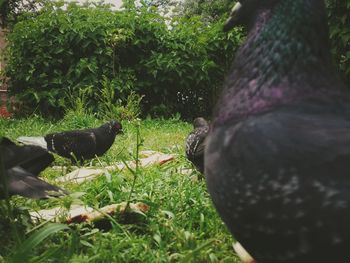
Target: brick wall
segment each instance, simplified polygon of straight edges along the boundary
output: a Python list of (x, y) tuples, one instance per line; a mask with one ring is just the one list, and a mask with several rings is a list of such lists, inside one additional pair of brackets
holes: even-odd
[(10, 115), (7, 110), (6, 106), (7, 98), (7, 87), (6, 82), (4, 78), (1, 73), (3, 70), (5, 66), (5, 63), (3, 55), (4, 48), (6, 47), (6, 43), (5, 38), (6, 30), (0, 28), (0, 117), (9, 117)]

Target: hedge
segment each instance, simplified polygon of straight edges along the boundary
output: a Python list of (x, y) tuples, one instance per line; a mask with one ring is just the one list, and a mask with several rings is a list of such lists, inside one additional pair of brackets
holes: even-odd
[(212, 109), (217, 91), (221, 87), (224, 76), (241, 38), (241, 33), (235, 30), (228, 34), (222, 32), (222, 21), (212, 24), (205, 24), (198, 18), (176, 18), (171, 21), (158, 14), (155, 9), (144, 7), (120, 11), (112, 11), (104, 6), (90, 7), (80, 7), (71, 3), (65, 10), (62, 6), (48, 6), (37, 16), (28, 16), (16, 24), (8, 37), (8, 58), (6, 75), (9, 79), (9, 90), (21, 103), (21, 113), (29, 113), (35, 110), (45, 115), (62, 116), (72, 97), (77, 96), (84, 90), (88, 104), (94, 112), (99, 112), (101, 104), (101, 97), (107, 80), (115, 91), (113, 101), (125, 103), (129, 93), (134, 92), (142, 96), (142, 115), (169, 116), (178, 112), (185, 118), (191, 119), (199, 115), (208, 116)]

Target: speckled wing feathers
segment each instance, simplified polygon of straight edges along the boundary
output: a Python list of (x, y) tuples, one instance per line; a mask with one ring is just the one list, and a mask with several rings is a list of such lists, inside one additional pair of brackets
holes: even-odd
[[(346, 256), (347, 252), (343, 248), (350, 245), (350, 226), (347, 222), (350, 217), (350, 161), (350, 110), (341, 114), (319, 114), (325, 111), (321, 107), (318, 114), (305, 111), (302, 115), (302, 106), (287, 107), (258, 116), (253, 116), (233, 126), (223, 127), (215, 131), (205, 155), (207, 167), (205, 171), (209, 190), (219, 212), (235, 237), (257, 258), (264, 262), (336, 262)], [(229, 191), (228, 186), (232, 187)]]
[(198, 127), (193, 130), (188, 136), (186, 140), (186, 145), (185, 150), (187, 158), (194, 164), (199, 171), (203, 173), (204, 169), (204, 158), (205, 140), (209, 131), (209, 126), (204, 126), (206, 127)]
[[(67, 192), (56, 186), (50, 184), (34, 176), (30, 173), (21, 167), (17, 166), (6, 171), (6, 175), (8, 178), (8, 189), (10, 195), (20, 195), (26, 197), (35, 199), (48, 198), (51, 196), (57, 196), (61, 195)], [(2, 196), (0, 193), (0, 199)]]

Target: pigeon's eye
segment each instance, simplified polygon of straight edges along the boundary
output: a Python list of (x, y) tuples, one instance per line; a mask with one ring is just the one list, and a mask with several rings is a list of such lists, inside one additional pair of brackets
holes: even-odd
[(122, 125), (119, 123), (115, 123), (113, 127), (115, 130), (122, 130)]

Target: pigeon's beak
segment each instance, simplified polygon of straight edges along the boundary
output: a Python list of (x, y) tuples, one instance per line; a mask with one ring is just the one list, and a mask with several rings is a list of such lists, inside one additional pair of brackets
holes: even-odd
[(229, 30), (234, 27), (237, 23), (238, 19), (238, 15), (240, 8), (241, 10), (242, 4), (239, 2), (237, 2), (234, 6), (231, 11), (230, 16), (226, 21), (223, 29), (225, 32)]

